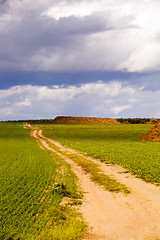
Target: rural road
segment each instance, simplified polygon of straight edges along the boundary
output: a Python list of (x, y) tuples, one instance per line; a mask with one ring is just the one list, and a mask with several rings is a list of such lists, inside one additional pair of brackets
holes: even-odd
[[(65, 151), (72, 153), (86, 157), (86, 156), (71, 149), (62, 146), (61, 144), (42, 135), (42, 130), (32, 129), (32, 135), (40, 144), (42, 146), (54, 152), (60, 156), (71, 165), (72, 169), (78, 177), (81, 188), (84, 193), (83, 203), (80, 209), (83, 215), (84, 219), (88, 224), (90, 228), (89, 233), (84, 236), (84, 240), (90, 239), (99, 240), (103, 239), (110, 240), (160, 240), (160, 187), (157, 187), (150, 183), (146, 183), (130, 174), (131, 173), (125, 173), (126, 170), (119, 166), (113, 165), (106, 165), (95, 159), (89, 158), (92, 161), (99, 164), (99, 168), (101, 168), (105, 174), (114, 176), (113, 177), (118, 181), (131, 189), (131, 194), (125, 195), (122, 193), (112, 193), (104, 190), (95, 183), (90, 180), (90, 176), (84, 173), (81, 167), (76, 164), (73, 160), (63, 154)], [(48, 145), (50, 142), (52, 145)]]

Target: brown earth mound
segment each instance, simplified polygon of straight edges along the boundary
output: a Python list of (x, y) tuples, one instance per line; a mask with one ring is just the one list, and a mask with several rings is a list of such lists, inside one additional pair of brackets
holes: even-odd
[(87, 117), (75, 117), (65, 116), (67, 117), (63, 116), (60, 116), (56, 117), (53, 121), (53, 123), (95, 123), (110, 124), (120, 124), (116, 119), (108, 118), (103, 118)]
[(159, 122), (145, 134), (138, 140), (142, 141), (148, 141), (159, 142), (160, 140), (160, 122)]

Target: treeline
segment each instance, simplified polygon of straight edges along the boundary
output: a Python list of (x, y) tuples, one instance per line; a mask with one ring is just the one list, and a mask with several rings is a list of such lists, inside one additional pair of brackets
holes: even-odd
[(48, 123), (53, 123), (53, 119), (34, 119), (36, 120), (32, 119), (30, 120), (13, 120), (3, 121), (6, 122), (22, 122), (22, 123), (26, 122), (32, 124), (48, 124), (46, 123), (50, 124)]
[(27, 120), (22, 122), (27, 122), (31, 124), (35, 124), (33, 123), (38, 124), (49, 124), (53, 123), (53, 119), (41, 119), (37, 120)]
[[(117, 118), (116, 120), (122, 124), (153, 124), (157, 123), (160, 119), (150, 118)], [(2, 121), (5, 122), (27, 122), (31, 124), (51, 124), (55, 122), (54, 119), (31, 119), (29, 120), (14, 120)]]
[(117, 121), (118, 121), (122, 124), (154, 124), (158, 122), (158, 119), (150, 118), (118, 118)]

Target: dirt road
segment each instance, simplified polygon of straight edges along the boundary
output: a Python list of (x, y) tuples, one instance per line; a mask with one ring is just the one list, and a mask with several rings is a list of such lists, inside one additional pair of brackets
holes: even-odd
[[(42, 135), (42, 130), (35, 129), (32, 134), (34, 138), (38, 140), (40, 144), (64, 158), (71, 166), (73, 170), (78, 177), (81, 187), (84, 193), (83, 206), (79, 209), (83, 214), (85, 220), (91, 229), (89, 233), (83, 239), (93, 239), (97, 240), (101, 239), (112, 240), (160, 240), (160, 188), (148, 183), (146, 183), (130, 174), (131, 173), (123, 173), (126, 171), (122, 167), (114, 165), (106, 165), (97, 160), (90, 158), (89, 159), (99, 164), (99, 167), (108, 175), (113, 175), (120, 183), (124, 184), (131, 189), (131, 194), (125, 195), (121, 193), (112, 193), (104, 190), (96, 184), (91, 181), (89, 175), (84, 174), (80, 166), (78, 166), (75, 162), (64, 155), (63, 152), (70, 152), (79, 155), (83, 155), (74, 150), (64, 147), (59, 143), (48, 138)], [(49, 142), (53, 144), (53, 147), (49, 146)]]

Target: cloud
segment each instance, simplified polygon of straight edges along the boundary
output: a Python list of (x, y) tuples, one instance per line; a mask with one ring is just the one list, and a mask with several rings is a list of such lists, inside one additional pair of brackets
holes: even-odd
[(57, 0), (53, 1), (49, 0), (39, 0), (34, 2), (30, 0), (23, 1), (19, 0), (6, 1), (4, 4), (1, 0), (1, 4), (0, 27), (0, 40), (1, 44), (0, 55), (0, 70), (55, 71), (111, 70), (130, 71), (150, 71), (160, 68), (159, 53), (160, 53), (159, 36), (159, 24), (160, 19), (159, 10), (160, 4), (158, 0), (143, 0), (140, 2), (137, 0), (125, 1), (127, 0), (105, 0), (95, 1), (83, 0), (79, 1), (67, 0)]
[(160, 95), (160, 91), (144, 90), (143, 86), (134, 86), (130, 85), (126, 86), (120, 82), (114, 81), (106, 83), (100, 81), (95, 83), (82, 84), (78, 86), (69, 86), (67, 87), (56, 85), (51, 88), (44, 86), (35, 86), (29, 85), (12, 87), (5, 90), (0, 90), (0, 112), (1, 120), (12, 119), (22, 119), (53, 118), (59, 115), (87, 116), (110, 117), (159, 117), (160, 113), (159, 107)]

